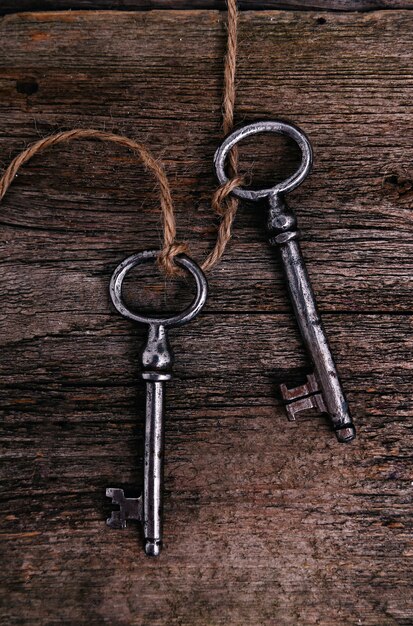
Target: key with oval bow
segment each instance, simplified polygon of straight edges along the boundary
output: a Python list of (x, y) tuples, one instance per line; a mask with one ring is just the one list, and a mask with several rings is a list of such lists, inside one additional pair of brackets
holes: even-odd
[(130, 311), (125, 304), (122, 297), (122, 283), (127, 273), (136, 265), (156, 259), (159, 251), (146, 251), (128, 257), (114, 271), (110, 285), (110, 295), (115, 306), (122, 315), (137, 322), (148, 324), (148, 337), (141, 356), (142, 370), (141, 375), (146, 384), (146, 404), (144, 458), (144, 483), (143, 494), (138, 498), (126, 498), (122, 489), (110, 487), (106, 491), (106, 495), (111, 498), (113, 503), (119, 505), (119, 510), (113, 511), (107, 522), (108, 526), (115, 529), (125, 528), (128, 520), (136, 520), (142, 523), (145, 542), (145, 551), (148, 556), (159, 556), (162, 545), (162, 493), (164, 450), (164, 407), (165, 383), (173, 377), (171, 372), (173, 357), (167, 334), (168, 328), (180, 326), (190, 321), (200, 312), (206, 301), (208, 288), (206, 278), (197, 264), (185, 255), (176, 256), (176, 262), (194, 276), (197, 292), (192, 304), (183, 312), (168, 318), (144, 316)]
[(312, 147), (306, 135), (298, 128), (285, 122), (276, 121), (259, 121), (240, 128), (227, 137), (216, 152), (214, 160), (217, 177), (222, 185), (228, 181), (225, 170), (225, 164), (229, 152), (239, 141), (254, 134), (266, 132), (281, 134), (292, 138), (298, 145), (301, 151), (301, 162), (299, 168), (293, 175), (271, 188), (256, 190), (238, 186), (231, 191), (235, 196), (252, 201), (265, 200), (268, 212), (267, 225), (270, 245), (278, 247), (287, 282), (290, 297), (302, 338), (312, 361), (315, 373), (308, 375), (306, 384), (289, 390), (285, 384), (280, 386), (281, 394), (286, 406), (287, 417), (293, 421), (300, 412), (312, 409), (328, 414), (339, 442), (348, 442), (355, 438), (355, 429), (317, 308), (315, 299), (298, 240), (299, 236), (295, 215), (288, 207), (285, 201), (285, 194), (291, 191), (301, 184), (308, 174), (312, 165)]

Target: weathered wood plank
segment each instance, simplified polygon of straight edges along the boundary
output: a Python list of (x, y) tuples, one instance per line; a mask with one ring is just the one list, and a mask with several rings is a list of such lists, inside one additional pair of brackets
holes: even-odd
[[(8, 561), (14, 563), (9, 582), (11, 615), (20, 615), (17, 602), (28, 595), (36, 602), (45, 584), (53, 585), (54, 594), (34, 610), (46, 622), (64, 597), (62, 619), (107, 619), (108, 623), (260, 624), (273, 622), (289, 625), (296, 614), (300, 623), (331, 623), (400, 624), (412, 617), (409, 563), (412, 552), (411, 479), (408, 462), (412, 454), (411, 419), (411, 316), (334, 316), (326, 319), (359, 427), (358, 444), (338, 447), (321, 419), (303, 420), (298, 427), (287, 424), (274, 395), (275, 382), (302, 368), (302, 356), (289, 316), (205, 316), (185, 332), (176, 331), (174, 339), (177, 355), (176, 378), (168, 390), (166, 501), (166, 550), (156, 566), (140, 553), (136, 528), (116, 536), (104, 529), (104, 486), (113, 481), (130, 486), (140, 482), (137, 446), (142, 434), (142, 388), (136, 404), (135, 336), (114, 313), (96, 329), (77, 332), (75, 355), (72, 332), (3, 345), (1, 405), (6, 408), (4, 462), (15, 470), (2, 481), (3, 496), (10, 494), (2, 530), (8, 543)], [(229, 584), (227, 599), (219, 589)], [(131, 599), (139, 593), (140, 603)]]
[[(152, 10), (156, 9), (171, 10), (190, 10), (203, 9), (226, 10), (225, 0), (69, 0), (3, 0), (0, 5), (0, 14), (13, 13), (26, 11), (65, 10), (97, 10), (101, 9), (120, 10)], [(271, 10), (278, 9), (301, 10), (364, 11), (386, 9), (412, 9), (411, 0), (238, 0), (238, 6), (240, 10)]]
[[(266, 246), (259, 209), (243, 205), (227, 255), (210, 277), (211, 296), (204, 316), (171, 337), (177, 356), (174, 379), (168, 387), (165, 550), (158, 562), (145, 559), (136, 527), (119, 534), (108, 530), (103, 523), (110, 509), (103, 492), (108, 483), (138, 488), (141, 481), (142, 412), (143, 390), (137, 382), (138, 354), (143, 332), (112, 312), (106, 290), (111, 270), (124, 254), (160, 243), (156, 189), (132, 157), (114, 148), (85, 143), (49, 152), (24, 168), (1, 206), (0, 243), (2, 306), (0, 317), (0, 405), (2, 409), (2, 505), (0, 541), (4, 566), (0, 574), (2, 623), (214, 626), (275, 625), (393, 626), (413, 623), (411, 560), (413, 554), (411, 500), (412, 416), (412, 219), (411, 12), (328, 15), (322, 24), (317, 13), (246, 13), (242, 15), (238, 83), (237, 120), (279, 116), (301, 123), (315, 144), (316, 166), (313, 175), (291, 199), (304, 233), (303, 247), (330, 339), (359, 430), (359, 438), (349, 446), (338, 445), (323, 418), (303, 418), (297, 426), (287, 423), (275, 391), (279, 382), (300, 383), (308, 368), (288, 306), (278, 262)], [(218, 140), (225, 17), (213, 11), (190, 12), (29, 14), (4, 17), (0, 22), (0, 150), (4, 164), (30, 141), (53, 130), (81, 125), (112, 129), (144, 140), (162, 157), (171, 176), (180, 232), (201, 259), (215, 237), (208, 201), (215, 184), (210, 162)], [(189, 287), (170, 284), (164, 297), (162, 280), (153, 272), (146, 281), (129, 282), (127, 297), (136, 304), (150, 308), (180, 306), (189, 298)], [(293, 165), (282, 145), (253, 143), (243, 151), (243, 167), (262, 180), (271, 176), (272, 162), (284, 173)], [(144, 303), (135, 293), (144, 288)]]
[[(355, 17), (338, 15), (320, 26), (314, 14), (261, 13), (242, 17), (239, 69), (238, 120), (280, 116), (302, 124), (314, 144), (316, 159), (314, 173), (291, 197), (304, 235), (303, 247), (322, 310), (411, 311), (413, 263), (411, 232), (412, 169), (411, 62), (410, 52), (412, 19), (407, 13), (382, 13)], [(215, 233), (209, 200), (216, 184), (210, 163), (219, 138), (220, 95), (224, 38), (219, 13), (152, 13), (141, 15), (118, 13), (113, 21), (104, 13), (36, 14), (2, 20), (3, 54), (1, 62), (0, 95), (2, 101), (0, 145), (4, 164), (28, 142), (47, 132), (79, 125), (105, 127), (146, 140), (154, 152), (164, 159), (172, 181), (179, 232), (191, 245), (195, 256), (201, 260), (211, 246)], [(126, 251), (159, 245), (158, 198), (152, 182), (128, 155), (111, 147), (83, 144), (62, 148), (39, 158), (23, 170), (3, 205), (4, 236), (14, 243), (3, 248), (8, 262), (29, 263), (49, 305), (58, 307), (61, 298), (73, 302), (71, 278), (86, 268), (94, 274), (109, 270)], [(245, 206), (240, 209), (232, 243), (211, 284), (213, 310), (286, 310), (286, 299), (274, 259), (266, 243), (259, 209)], [(275, 143), (263, 140), (242, 151), (245, 167), (267, 181), (273, 175)], [(59, 293), (54, 295), (52, 285), (45, 278), (45, 260), (63, 267)], [(92, 276), (82, 288), (95, 291)], [(37, 93), (20, 93), (31, 86)], [(23, 271), (19, 280), (29, 280)], [(144, 213), (145, 220), (132, 217)]]

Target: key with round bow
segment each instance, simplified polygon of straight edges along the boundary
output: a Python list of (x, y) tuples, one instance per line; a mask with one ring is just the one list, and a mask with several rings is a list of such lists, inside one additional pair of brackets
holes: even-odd
[(144, 481), (143, 494), (138, 498), (126, 498), (123, 489), (108, 487), (105, 494), (111, 498), (113, 503), (119, 506), (119, 510), (113, 511), (107, 522), (108, 526), (115, 529), (125, 528), (128, 520), (136, 520), (142, 523), (145, 545), (145, 551), (148, 556), (159, 556), (162, 545), (162, 497), (164, 450), (164, 425), (165, 383), (172, 378), (173, 355), (168, 340), (168, 329), (184, 325), (193, 319), (200, 312), (206, 301), (208, 288), (206, 278), (197, 264), (185, 255), (176, 256), (176, 262), (193, 276), (196, 286), (196, 295), (191, 305), (184, 312), (168, 317), (149, 317), (133, 312), (125, 305), (122, 295), (122, 284), (127, 273), (137, 265), (155, 260), (159, 251), (145, 251), (126, 258), (115, 270), (111, 278), (110, 293), (114, 306), (124, 316), (136, 322), (149, 325), (147, 340), (141, 355), (141, 376), (146, 385), (146, 404), (144, 458)]

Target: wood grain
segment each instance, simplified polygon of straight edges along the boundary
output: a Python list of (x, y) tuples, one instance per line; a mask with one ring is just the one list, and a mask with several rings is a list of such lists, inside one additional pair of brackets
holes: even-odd
[[(140, 489), (144, 392), (138, 381), (138, 355), (144, 331), (120, 318), (110, 307), (107, 290), (111, 270), (127, 253), (159, 245), (159, 215), (156, 190), (133, 156), (119, 149), (86, 142), (56, 149), (32, 161), (19, 175), (2, 204), (0, 251), (2, 301), (0, 383), (2, 419), (1, 620), (6, 624), (86, 624), (188, 626), (335, 625), (391, 626), (413, 624), (411, 567), (413, 553), (411, 508), (413, 293), (412, 227), (412, 12), (405, 11), (329, 15), (320, 23), (319, 13), (247, 12), (241, 16), (237, 122), (280, 116), (303, 126), (315, 147), (314, 174), (290, 197), (303, 231), (303, 249), (332, 346), (359, 432), (356, 442), (340, 447), (322, 417), (308, 416), (295, 425), (286, 422), (277, 394), (278, 383), (300, 384), (308, 368), (289, 307), (278, 260), (265, 243), (262, 208), (241, 205), (232, 241), (221, 265), (210, 276), (211, 296), (203, 316), (171, 337), (176, 354), (175, 377), (167, 390), (165, 550), (157, 563), (144, 558), (136, 526), (119, 534), (104, 527), (111, 504), (103, 497), (106, 485)], [(144, 140), (165, 163), (173, 187), (180, 235), (189, 241), (195, 257), (201, 260), (215, 237), (209, 200), (215, 184), (211, 162), (220, 134), (220, 99), (225, 38), (223, 15), (215, 11), (73, 12), (9, 15), (0, 20), (0, 147), (3, 166), (29, 142), (54, 130), (76, 126), (106, 128)], [(265, 140), (248, 144), (242, 152), (242, 166), (257, 182), (288, 173), (297, 158), (288, 145)], [(128, 300), (146, 309), (182, 307), (190, 296), (190, 285), (166, 284), (154, 271), (145, 279), (137, 274), (127, 287)]]
[[(86, 10), (106, 9), (115, 10), (151, 10), (155, 9), (174, 10), (190, 10), (201, 9), (226, 10), (225, 0), (16, 0), (2, 0), (0, 7), (0, 14), (13, 13), (26, 11), (67, 10), (79, 9)], [(269, 10), (279, 9), (300, 10), (367, 11), (385, 9), (413, 9), (411, 0), (238, 0), (238, 6), (240, 10)]]

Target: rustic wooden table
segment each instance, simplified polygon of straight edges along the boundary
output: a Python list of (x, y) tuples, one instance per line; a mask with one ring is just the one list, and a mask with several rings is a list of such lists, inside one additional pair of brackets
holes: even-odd
[[(394, 8), (362, 13), (276, 10), (277, 1), (260, 4), (275, 9), (241, 13), (236, 122), (276, 116), (296, 122), (308, 133), (316, 151), (314, 174), (290, 196), (303, 233), (303, 249), (322, 314), (358, 429), (357, 441), (339, 446), (323, 418), (309, 416), (296, 425), (287, 423), (276, 392), (279, 382), (300, 383), (308, 369), (288, 302), (278, 260), (267, 245), (258, 208), (241, 205), (232, 242), (221, 264), (210, 276), (210, 300), (199, 320), (172, 335), (176, 355), (175, 380), (167, 387), (165, 549), (158, 561), (144, 557), (136, 525), (117, 533), (104, 526), (112, 505), (105, 497), (105, 486), (140, 487), (142, 470), (143, 388), (138, 383), (138, 353), (144, 331), (119, 317), (108, 302), (108, 282), (112, 269), (126, 254), (160, 244), (158, 198), (153, 182), (129, 153), (113, 147), (84, 141), (49, 151), (24, 168), (1, 205), (1, 312), (2, 502), (2, 624), (84, 624), (192, 626), (331, 625), (391, 626), (413, 624), (412, 563), (412, 430), (413, 118), (412, 113), (413, 55), (411, 2), (278, 2), (285, 8)], [(144, 140), (164, 162), (172, 184), (180, 236), (189, 242), (195, 258), (203, 259), (216, 234), (209, 201), (216, 184), (210, 162), (219, 139), (225, 16), (214, 2), (195, 3), (206, 10), (138, 11), (145, 3), (121, 3), (134, 11), (103, 10), (114, 2), (20, 2), (23, 9), (102, 8), (98, 11), (18, 12), (15, 1), (2, 0), (0, 24), (0, 145), (2, 166), (30, 142), (57, 130), (75, 127), (105, 128)], [(264, 139), (250, 143), (242, 153), (242, 166), (262, 181), (272, 176), (274, 159), (282, 172), (293, 165), (281, 159), (286, 147)], [(154, 273), (146, 281), (141, 305), (166, 309), (184, 305), (190, 290), (165, 282)], [(136, 282), (129, 283), (129, 296), (138, 305)]]

